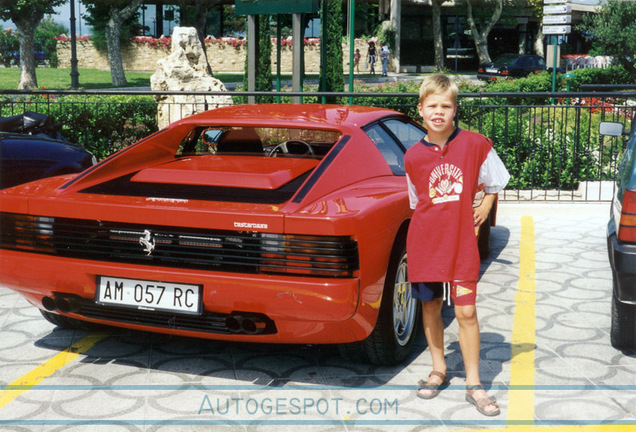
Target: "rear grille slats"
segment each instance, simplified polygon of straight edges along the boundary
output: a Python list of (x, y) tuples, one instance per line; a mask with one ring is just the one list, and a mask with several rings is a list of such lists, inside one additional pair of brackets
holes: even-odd
[(63, 257), (158, 266), (198, 269), (214, 269), (231, 272), (256, 273), (260, 272), (293, 273), (314, 276), (350, 277), (359, 266), (357, 243), (348, 236), (316, 236), (288, 235), (240, 231), (202, 230), (194, 229), (186, 231), (181, 228), (118, 223), (92, 220), (30, 216), (7, 213), (0, 213), (0, 247), (10, 249), (57, 255)]

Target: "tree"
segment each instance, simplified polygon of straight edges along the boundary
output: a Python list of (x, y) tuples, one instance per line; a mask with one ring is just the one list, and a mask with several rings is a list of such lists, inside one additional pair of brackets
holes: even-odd
[(67, 0), (0, 0), (0, 18), (4, 20), (11, 20), (16, 26), (19, 41), (20, 63), (20, 77), (18, 85), (19, 90), (37, 88), (36, 67), (34, 40), (35, 31), (39, 24), (46, 14), (53, 14), (53, 8), (65, 2)]
[[(104, 29), (106, 40), (108, 59), (111, 71), (111, 78), (113, 86), (126, 86), (127, 82), (124, 71), (121, 50), (121, 42), (120, 38), (123, 24), (136, 13), (141, 5), (143, 0), (111, 0), (107, 3), (94, 0), (83, 0), (87, 11), (92, 17), (86, 21), (89, 23), (99, 21), (99, 17), (105, 17)], [(101, 9), (105, 7), (106, 13), (102, 15)]]
[(611, 56), (626, 69), (631, 76), (636, 80), (636, 68), (634, 62), (634, 53), (636, 53), (636, 3), (629, 1), (617, 1), (611, 0), (603, 5), (598, 13), (585, 15), (582, 23), (577, 27), (593, 45), (606, 55)]
[(484, 1), (479, 3), (481, 11), (485, 9), (488, 3), (494, 3), (494, 10), (490, 16), (491, 17), (486, 17), (482, 20), (477, 19), (473, 11), (472, 2), (476, 0), (467, 0), (467, 16), (468, 22), (475, 44), (480, 63), (486, 63), (491, 61), (491, 60), (488, 50), (488, 36), (490, 32), (499, 19), (503, 9), (503, 0), (492, 0)]
[(442, 4), (447, 0), (432, 0), (432, 4), (433, 12), (432, 10), (433, 24), (434, 52), (435, 60), (435, 67), (438, 71), (442, 71), (444, 68), (444, 52), (441, 19), (441, 10)]
[(325, 59), (326, 64), (322, 65), (324, 69), (325, 79), (325, 87), (320, 91), (331, 92), (344, 92), (344, 78), (342, 41), (343, 31), (342, 8), (342, 2), (338, 0), (322, 0), (327, 1), (326, 20), (326, 34), (321, 35), (321, 49), (325, 50)]
[[(272, 91), (271, 60), (270, 15), (262, 14), (257, 16), (256, 41), (247, 40), (247, 44), (254, 43), (258, 44), (258, 53), (255, 66), (256, 70), (255, 91)], [(245, 63), (244, 88), (248, 90), (248, 58), (246, 57)], [(273, 102), (273, 97), (265, 96), (257, 97), (257, 102), (262, 103)]]

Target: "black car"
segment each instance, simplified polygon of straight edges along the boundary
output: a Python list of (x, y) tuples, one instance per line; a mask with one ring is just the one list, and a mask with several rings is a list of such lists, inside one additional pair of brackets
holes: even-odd
[(636, 154), (634, 150), (636, 139), (636, 126), (630, 133), (626, 133), (622, 124), (610, 122), (600, 122), (600, 135), (623, 136), (627, 139), (626, 147), (619, 165), (610, 218), (607, 229), (607, 239), (609, 259), (612, 271), (613, 281), (613, 288), (610, 337), (613, 346), (620, 349), (636, 349), (636, 171)]
[(51, 176), (80, 172), (95, 164), (96, 160), (92, 153), (79, 146), (63, 141), (40, 136), (0, 132), (0, 189), (5, 188)]
[(493, 62), (483, 64), (479, 66), (477, 75), (478, 79), (487, 81), (499, 78), (515, 78), (528, 76), (529, 74), (547, 70), (546, 62), (541, 56), (524, 54), (513, 54), (512, 53), (499, 55)]

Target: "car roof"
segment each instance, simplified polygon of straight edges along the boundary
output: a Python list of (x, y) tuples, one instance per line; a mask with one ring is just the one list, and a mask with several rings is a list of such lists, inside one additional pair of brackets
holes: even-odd
[(403, 114), (389, 109), (354, 105), (300, 104), (267, 104), (237, 105), (218, 108), (191, 116), (176, 123), (181, 124), (193, 124), (215, 122), (221, 122), (225, 125), (264, 126), (309, 127), (314, 128), (337, 129), (363, 126), (380, 118), (392, 115), (403, 116)]

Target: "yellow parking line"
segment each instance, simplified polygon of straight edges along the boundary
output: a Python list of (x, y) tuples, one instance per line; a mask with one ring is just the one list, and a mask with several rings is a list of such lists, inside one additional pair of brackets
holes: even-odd
[[(519, 276), (515, 305), (511, 342), (511, 360), (509, 402), (508, 401), (507, 422), (534, 421), (534, 392), (531, 388), (534, 384), (535, 368), (535, 338), (536, 316), (535, 311), (536, 295), (534, 223), (531, 216), (524, 216), (521, 220), (521, 226)], [(515, 388), (515, 386), (527, 386), (526, 389)]]
[(547, 426), (534, 426), (535, 409), (533, 388), (535, 373), (536, 319), (535, 305), (536, 301), (535, 254), (534, 222), (532, 217), (524, 216), (521, 220), (519, 279), (515, 303), (511, 343), (511, 362), (509, 399), (507, 409), (507, 424), (504, 428), (494, 429), (486, 429), (490, 432), (540, 432), (544, 431), (555, 432), (630, 432), (634, 430), (634, 426), (629, 424), (602, 424)]
[(20, 389), (10, 390), (4, 390), (0, 391), (0, 410), (23, 393), (29, 390), (47, 378), (66, 365), (73, 361), (80, 355), (87, 351), (100, 341), (108, 336), (104, 334), (94, 334), (86, 337), (75, 343), (65, 350), (56, 355), (47, 361), (16, 380), (8, 385), (11, 386), (20, 386)]

